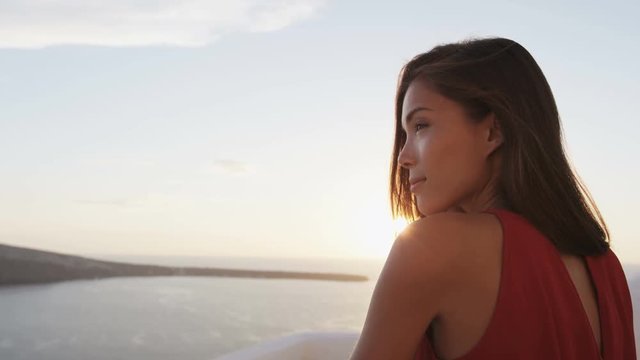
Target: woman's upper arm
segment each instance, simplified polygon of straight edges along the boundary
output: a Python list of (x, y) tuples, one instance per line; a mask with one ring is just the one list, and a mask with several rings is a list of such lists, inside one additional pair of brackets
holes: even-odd
[(350, 360), (396, 360), (413, 359), (417, 347), (428, 326), (441, 310), (445, 299), (453, 287), (455, 274), (451, 265), (456, 253), (452, 244), (456, 242), (455, 235), (449, 230), (456, 228), (451, 226), (451, 220), (446, 219), (434, 219), (424, 218), (410, 225), (394, 242), (373, 293), (363, 329)]

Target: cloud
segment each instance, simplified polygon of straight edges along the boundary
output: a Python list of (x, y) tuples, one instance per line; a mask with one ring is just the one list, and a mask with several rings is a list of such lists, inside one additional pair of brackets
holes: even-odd
[(276, 31), (313, 16), (322, 7), (325, 0), (126, 0), (101, 1), (97, 0), (5, 0), (0, 3), (0, 48), (38, 48), (56, 45), (133, 46), (155, 46), (160, 45), (194, 47), (207, 45), (227, 34), (237, 32), (263, 32)]
[(226, 173), (237, 174), (242, 174), (246, 173), (250, 171), (248, 164), (244, 162), (233, 160), (220, 159), (214, 161), (214, 168), (222, 171)]
[(126, 208), (131, 208), (148, 207), (155, 208), (167, 206), (176, 201), (168, 195), (160, 193), (148, 193), (140, 196), (134, 197), (109, 198), (97, 199), (80, 199), (74, 200), (75, 203), (83, 205), (105, 206), (125, 209)]
[(118, 207), (122, 208), (131, 206), (136, 204), (135, 202), (129, 199), (109, 199), (107, 200), (75, 200), (76, 203), (84, 205), (102, 205)]

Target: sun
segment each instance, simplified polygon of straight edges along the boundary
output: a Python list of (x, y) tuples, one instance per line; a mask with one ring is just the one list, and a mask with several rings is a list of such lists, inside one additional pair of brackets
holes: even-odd
[(394, 219), (390, 213), (383, 204), (377, 206), (362, 206), (354, 215), (350, 222), (350, 237), (352, 241), (358, 243), (359, 253), (365, 256), (378, 257), (386, 257), (388, 254), (394, 241), (410, 222), (401, 217)]
[(402, 217), (397, 217), (399, 218), (393, 219), (391, 220), (393, 225), (392, 225), (394, 236), (395, 237), (397, 237), (406, 227), (410, 222), (406, 219)]

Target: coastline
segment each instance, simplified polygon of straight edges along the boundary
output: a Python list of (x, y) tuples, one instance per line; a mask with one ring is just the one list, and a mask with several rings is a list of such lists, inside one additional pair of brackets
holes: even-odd
[(62, 281), (86, 279), (96, 279), (116, 277), (188, 276), (223, 277), (276, 279), (295, 279), (357, 282), (370, 280), (367, 276), (341, 273), (325, 273), (311, 272), (237, 269), (202, 267), (183, 267), (137, 264), (102, 260), (0, 244), (0, 286), (52, 283)]

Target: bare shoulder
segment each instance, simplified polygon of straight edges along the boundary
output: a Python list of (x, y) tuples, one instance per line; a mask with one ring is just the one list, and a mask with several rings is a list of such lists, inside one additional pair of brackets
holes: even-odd
[(418, 273), (414, 276), (439, 276), (446, 284), (443, 289), (448, 288), (454, 290), (459, 286), (467, 286), (465, 280), (472, 279), (470, 275), (485, 267), (483, 262), (489, 261), (500, 254), (502, 233), (502, 228), (499, 221), (494, 215), (486, 213), (471, 214), (448, 212), (430, 215), (412, 223), (399, 235), (394, 246), (408, 248), (403, 253), (408, 261), (417, 265), (412, 269)]
[(472, 250), (479, 237), (482, 238), (488, 235), (493, 235), (501, 230), (501, 225), (494, 215), (483, 213), (470, 214), (447, 212), (430, 215), (412, 223), (398, 236), (397, 241), (409, 243), (417, 249), (421, 249), (430, 254), (436, 254), (440, 256), (451, 256), (455, 257)]
[[(485, 215), (469, 215), (453, 213), (442, 213), (423, 218), (409, 225), (396, 239), (393, 244), (374, 290), (362, 333), (350, 360), (399, 359), (411, 359), (422, 338), (427, 327), (450, 309), (451, 300), (459, 295), (461, 274), (469, 256), (477, 246), (464, 246), (465, 242), (469, 244), (469, 236), (479, 229), (486, 220)], [(390, 329), (402, 329), (402, 331), (390, 331)]]

